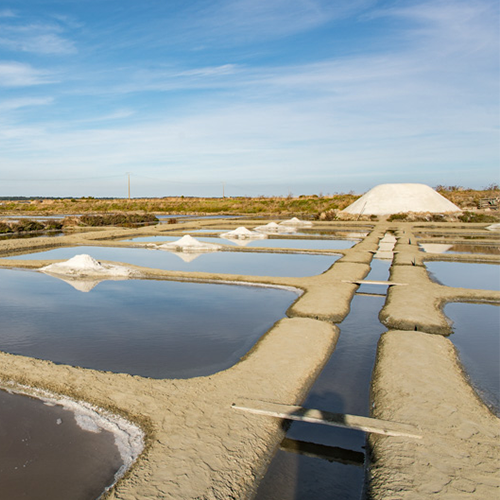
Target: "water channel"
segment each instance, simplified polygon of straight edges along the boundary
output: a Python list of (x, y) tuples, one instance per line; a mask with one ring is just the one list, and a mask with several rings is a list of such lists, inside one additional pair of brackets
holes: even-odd
[[(362, 495), (364, 484), (364, 456), (365, 436), (363, 432), (298, 422), (293, 422), (287, 432), (286, 437), (259, 486), (256, 498), (260, 500), (269, 500), (279, 498), (283, 500), (299, 500), (303, 499), (356, 500)], [(369, 395), (371, 375), (374, 364), (378, 339), (386, 329), (378, 320), (378, 315), (385, 302), (385, 296), (364, 295), (359, 294), (352, 300), (350, 313), (340, 325), (340, 335), (335, 350), (308, 394), (303, 406), (327, 411), (369, 416)], [(373, 280), (387, 280), (390, 261), (372, 260), (372, 272), (365, 278)], [(362, 293), (371, 293), (374, 285), (361, 285), (368, 288)], [(384, 293), (384, 287), (378, 287), (378, 293)]]
[(282, 276), (302, 277), (320, 274), (327, 270), (341, 255), (317, 255), (252, 252), (207, 252), (199, 254), (184, 252), (175, 253), (162, 250), (153, 250), (138, 248), (127, 248), (88, 246), (58, 248), (46, 251), (14, 256), (8, 259), (28, 259), (32, 260), (43, 259), (51, 260), (59, 259), (64, 260), (69, 259), (79, 254), (88, 254), (98, 260), (104, 260), (127, 263), (140, 266), (176, 271), (222, 273), (246, 275), (271, 276), (277, 277)]

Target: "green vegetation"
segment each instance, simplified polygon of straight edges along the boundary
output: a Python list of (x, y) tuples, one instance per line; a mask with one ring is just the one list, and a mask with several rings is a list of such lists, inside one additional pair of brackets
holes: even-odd
[(332, 196), (320, 197), (316, 195), (307, 196), (303, 195), (299, 198), (289, 197), (265, 197), (249, 198), (245, 197), (223, 198), (199, 198), (177, 197), (142, 199), (94, 199), (90, 197), (77, 199), (73, 198), (63, 199), (37, 200), (30, 203), (15, 201), (7, 201), (0, 205), (0, 213), (23, 213), (30, 212), (38, 215), (51, 214), (101, 214), (118, 213), (181, 214), (260, 215), (302, 216), (310, 217), (323, 212), (336, 209), (343, 209), (356, 200), (358, 196), (351, 194), (338, 194)]
[(0, 221), (0, 234), (11, 233), (22, 233), (35, 232), (59, 230), (63, 228), (63, 221), (46, 220), (48, 221), (38, 221), (27, 219), (23, 219), (19, 221), (11, 222)]
[(499, 221), (499, 217), (497, 213), (497, 215), (493, 215), (481, 213), (477, 213), (466, 211), (457, 218), (462, 222), (471, 223), (494, 223)]
[(491, 184), (482, 190), (475, 190), (458, 186), (436, 186), (436, 191), (461, 208), (465, 210), (476, 209), (481, 208), (481, 199), (500, 199), (500, 187), (496, 184)]
[(139, 225), (150, 225), (158, 223), (159, 221), (156, 216), (149, 214), (145, 214), (131, 213), (125, 214), (90, 215), (83, 215), (77, 219), (77, 224), (80, 226), (89, 226), (93, 227), (104, 226), (112, 226), (135, 227)]
[(387, 220), (390, 221), (404, 221), (408, 219), (408, 213), (396, 213), (398, 214), (393, 214), (389, 216)]
[[(231, 215), (235, 214), (253, 216), (315, 218), (321, 220), (337, 220), (343, 217), (341, 211), (360, 197), (351, 192), (325, 196), (321, 195), (307, 195), (280, 197), (257, 197), (205, 198), (180, 196), (159, 198), (125, 199), (95, 198), (91, 196), (80, 198), (70, 198), (34, 199), (30, 201), (23, 199), (15, 199), (5, 200), (0, 203), (0, 214), (28, 214), (39, 215), (60, 214), (97, 215), (114, 217), (118, 214), (164, 214)], [(460, 186), (437, 186), (436, 190), (463, 210), (474, 211), (484, 207), (484, 199), (500, 199), (499, 185), (493, 184), (482, 190), (467, 189)], [(110, 225), (136, 223), (131, 220), (123, 222), (103, 219), (102, 225)], [(98, 225), (98, 221), (90, 222), (86, 225), (93, 226)]]

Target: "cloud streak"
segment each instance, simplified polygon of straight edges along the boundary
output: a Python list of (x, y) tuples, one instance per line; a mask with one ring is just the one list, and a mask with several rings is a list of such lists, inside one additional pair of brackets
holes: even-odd
[(0, 61), (0, 87), (25, 87), (53, 83), (57, 82), (48, 71), (36, 69), (30, 65), (13, 61)]
[[(287, 184), (293, 191), (320, 190), (368, 189), (376, 182), (421, 182), (432, 184), (485, 185), (493, 181), (498, 163), (498, 83), (496, 6), (488, 0), (479, 0), (473, 4), (460, 1), (409, 2), (392, 9), (371, 8), (366, 16), (353, 16), (367, 6), (366, 2), (355, 3), (355, 11), (338, 11), (325, 1), (217, 2), (211, 11), (204, 2), (196, 4), (196, 16), (185, 22), (194, 28), (203, 19), (207, 21), (189, 47), (204, 40), (210, 41), (219, 21), (221, 44), (243, 44), (255, 50), (251, 58), (235, 50), (194, 53), (188, 47), (181, 57), (168, 60), (168, 49), (153, 58), (151, 48), (123, 58), (123, 36), (99, 58), (94, 45), (86, 45), (83, 59), (69, 57), (67, 64), (59, 66), (63, 53), (45, 53), (36, 65), (8, 60), (0, 63), (0, 85), (10, 93), (0, 103), (0, 158), (8, 170), (35, 178), (40, 168), (53, 178), (68, 179), (68, 172), (84, 172), (90, 176), (104, 175), (121, 176), (125, 171), (184, 184), (224, 182), (242, 186), (259, 183), (262, 187)], [(329, 25), (332, 29), (331, 44), (337, 40), (334, 28), (337, 22), (352, 26), (365, 36), (376, 23), (383, 23), (385, 41), (367, 50), (356, 50), (303, 59), (259, 57), (263, 46), (272, 54), (276, 44), (265, 44), (265, 39), (282, 39)], [(166, 184), (151, 182), (148, 189), (160, 196)], [(141, 30), (154, 25), (156, 18), (137, 25)], [(296, 22), (281, 29), (290, 14)], [(254, 42), (256, 32), (262, 27), (262, 41)], [(123, 27), (110, 26), (109, 33), (117, 34)], [(139, 41), (132, 39), (127, 55)], [(172, 37), (186, 35), (179, 29)], [(59, 188), (68, 192), (71, 183)], [(144, 179), (144, 196), (148, 185)]]

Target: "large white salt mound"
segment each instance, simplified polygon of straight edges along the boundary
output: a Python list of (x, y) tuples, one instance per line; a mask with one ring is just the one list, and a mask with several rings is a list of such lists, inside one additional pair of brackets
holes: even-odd
[(381, 184), (371, 189), (355, 202), (342, 211), (351, 214), (385, 215), (410, 212), (427, 212), (432, 213), (455, 212), (461, 212), (460, 208), (445, 198), (430, 187), (424, 184), (404, 183), (399, 184)]
[(267, 235), (259, 232), (251, 231), (244, 227), (239, 227), (232, 231), (227, 232), (220, 235), (221, 238), (236, 239), (243, 239), (241, 240), (250, 239), (263, 239), (267, 238)]
[(179, 252), (198, 252), (217, 251), (223, 248), (219, 245), (209, 243), (201, 242), (189, 235), (186, 235), (176, 241), (167, 243), (158, 246), (159, 249), (174, 251)]
[(487, 230), (494, 231), (500, 231), (500, 223), (496, 223), (491, 225), (490, 225), (486, 227)]
[(261, 232), (266, 234), (281, 233), (292, 233), (297, 231), (297, 227), (280, 225), (274, 222), (271, 222), (267, 224), (262, 226), (256, 226), (255, 231)]
[(128, 277), (134, 274), (132, 270), (123, 266), (120, 266), (100, 263), (89, 255), (85, 254), (77, 255), (66, 261), (49, 265), (41, 268), (40, 271), (50, 274), (56, 274), (74, 276), (95, 276), (118, 277)]
[(280, 225), (284, 226), (288, 226), (307, 227), (312, 226), (312, 222), (307, 221), (303, 221), (295, 217), (291, 219), (280, 222)]

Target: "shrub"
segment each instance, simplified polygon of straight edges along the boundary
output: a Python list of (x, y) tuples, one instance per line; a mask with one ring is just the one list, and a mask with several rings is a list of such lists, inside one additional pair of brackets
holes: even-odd
[(41, 231), (45, 229), (45, 225), (43, 223), (33, 220), (25, 219), (17, 222), (13, 228), (14, 232), (22, 232)]
[(79, 220), (81, 225), (94, 227), (107, 226), (120, 226), (131, 227), (141, 225), (146, 225), (155, 224), (159, 222), (156, 216), (149, 214), (141, 214), (131, 213), (129, 214), (116, 214), (94, 215), (82, 215)]
[(396, 213), (398, 214), (393, 214), (389, 216), (388, 221), (402, 220), (406, 220), (408, 217), (408, 213)]
[(479, 223), (498, 222), (499, 218), (498, 216), (484, 214), (482, 213), (477, 213), (466, 211), (457, 218), (462, 222), (469, 223)]

